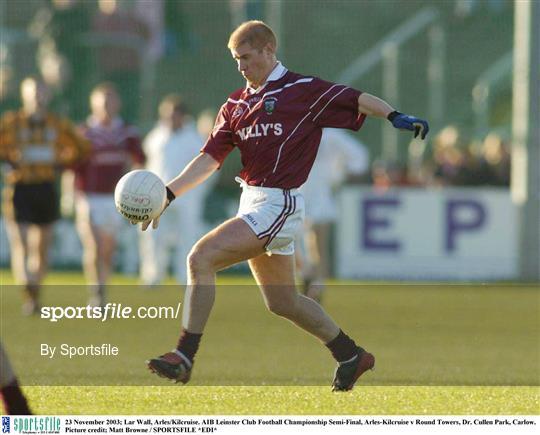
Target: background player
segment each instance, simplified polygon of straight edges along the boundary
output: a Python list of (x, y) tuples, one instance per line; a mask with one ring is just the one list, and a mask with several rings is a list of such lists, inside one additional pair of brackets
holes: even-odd
[(24, 285), (25, 291), (24, 314), (38, 313), (39, 308), (39, 294), (40, 286), (48, 268), (48, 252), (53, 233), (53, 223), (59, 218), (59, 201), (56, 183), (58, 168), (65, 168), (83, 160), (88, 153), (89, 145), (77, 132), (71, 122), (48, 111), (47, 106), (50, 96), (48, 88), (39, 78), (29, 77), (22, 81), (21, 87), (22, 109), (16, 112), (8, 112), (0, 119), (0, 160), (5, 160), (10, 167), (5, 173), (5, 185), (3, 193), (3, 207), (11, 250), (11, 264), (16, 283)]
[[(324, 311), (320, 305), (296, 291), (294, 275), (294, 238), (303, 220), (303, 199), (297, 188), (305, 182), (316, 155), (322, 131), (326, 127), (359, 129), (367, 115), (388, 119), (395, 127), (410, 130), (424, 138), (428, 131), (428, 122), (396, 112), (389, 104), (380, 99), (345, 86), (290, 72), (276, 58), (277, 41), (273, 32), (264, 22), (250, 21), (239, 26), (231, 35), (228, 46), (240, 72), (247, 81), (247, 85), (231, 94), (219, 112), (214, 130), (199, 155), (168, 186), (168, 197), (171, 201), (207, 179), (222, 163), (235, 146), (240, 149), (243, 167), (239, 177), (243, 190), (237, 216), (223, 223), (199, 240), (188, 256), (188, 284), (183, 307), (182, 331), (176, 349), (148, 362), (149, 368), (159, 375), (184, 383), (189, 380), (195, 356), (215, 298), (215, 272), (247, 259), (269, 310), (287, 319), (316, 337), (328, 347), (338, 364), (333, 383), (333, 390), (350, 390), (360, 375), (374, 366), (374, 356), (355, 344)], [(150, 225), (148, 221), (142, 224), (144, 230)]]
[(83, 266), (85, 277), (90, 286), (91, 293), (89, 303), (94, 306), (105, 305), (105, 286), (111, 271), (116, 245), (116, 238), (122, 227), (123, 222), (114, 205), (114, 189), (119, 179), (131, 168), (141, 167), (145, 161), (137, 128), (124, 122), (120, 117), (121, 101), (114, 84), (106, 82), (96, 86), (91, 93), (90, 98), (91, 114), (82, 128), (82, 132), (92, 145), (90, 158), (75, 170), (76, 223), (83, 247)]
[(3, 400), (6, 414), (19, 415), (27, 415), (31, 414), (26, 398), (23, 394), (6, 352), (1, 342), (0, 343), (0, 394)]
[[(164, 278), (170, 263), (170, 252), (173, 251), (173, 264), (176, 280), (185, 285), (187, 278), (185, 260), (191, 248), (203, 233), (203, 213), (204, 199), (210, 187), (210, 183), (206, 183), (193, 189), (174, 203), (160, 221), (160, 226), (154, 232), (145, 232), (141, 234), (141, 281), (148, 286), (154, 286), (160, 283)], [(187, 112), (186, 106), (180, 96), (172, 94), (163, 99), (159, 107), (159, 122), (148, 134), (143, 143), (143, 149), (147, 158), (146, 168), (166, 180), (170, 180), (197, 155), (204, 143), (192, 119)]]
[(306, 206), (304, 227), (302, 235), (304, 250), (296, 249), (297, 261), (304, 283), (304, 293), (319, 303), (324, 289), (325, 281), (330, 275), (330, 240), (332, 225), (336, 220), (338, 211), (334, 199), (335, 191), (349, 176), (358, 176), (367, 171), (369, 164), (369, 157), (366, 147), (343, 130), (328, 128), (323, 130), (318, 152), (307, 181), (302, 186), (300, 191), (304, 197)]

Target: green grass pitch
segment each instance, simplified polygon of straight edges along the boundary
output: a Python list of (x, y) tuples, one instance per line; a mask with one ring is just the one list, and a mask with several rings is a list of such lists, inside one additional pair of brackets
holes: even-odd
[[(481, 285), (371, 284), (352, 282), (334, 282), (323, 303), (342, 328), (377, 357), (376, 370), (366, 374), (351, 393), (332, 394), (329, 387), (334, 365), (329, 352), (315, 340), (285, 321), (267, 312), (258, 292), (251, 279), (226, 275), (220, 278), (215, 307), (203, 339), (191, 383), (187, 386), (174, 386), (148, 373), (144, 364), (145, 359), (167, 351), (174, 346), (179, 330), (179, 320), (117, 320), (101, 323), (90, 320), (69, 320), (54, 324), (38, 318), (23, 318), (20, 314), (20, 296), (6, 271), (0, 273), (1, 292), (2, 336), (34, 411), (41, 414), (417, 414), (537, 414), (540, 409), (540, 295), (538, 287), (506, 284)], [(115, 275), (110, 292), (110, 301), (132, 306), (174, 306), (182, 296), (178, 287), (172, 285), (149, 291), (137, 286), (134, 279)], [(43, 305), (85, 305), (86, 295), (81, 274), (56, 272), (48, 276)], [(78, 345), (112, 343), (120, 347), (118, 358), (47, 359), (39, 355), (39, 344), (44, 341), (53, 344), (67, 343)]]

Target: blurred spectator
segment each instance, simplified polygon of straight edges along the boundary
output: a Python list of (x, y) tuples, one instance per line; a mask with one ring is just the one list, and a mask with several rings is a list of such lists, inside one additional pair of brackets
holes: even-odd
[(91, 292), (89, 304), (93, 306), (103, 306), (105, 302), (105, 287), (111, 271), (116, 245), (116, 237), (125, 221), (116, 210), (114, 200), (114, 190), (117, 182), (129, 169), (142, 166), (145, 160), (139, 136), (135, 127), (124, 122), (119, 116), (121, 101), (114, 85), (110, 83), (102, 83), (95, 87), (90, 96), (91, 113), (83, 127), (83, 133), (92, 145), (90, 159), (78, 167), (75, 172), (76, 221), (83, 248), (83, 268)]
[(456, 126), (450, 125), (441, 130), (434, 140), (434, 148), (433, 152), (434, 166), (433, 170), (434, 174), (434, 183), (438, 185), (462, 185), (465, 174), (465, 157), (461, 147), (462, 139)]
[(484, 163), (488, 166), (490, 174), (489, 184), (499, 186), (510, 186), (510, 168), (511, 156), (508, 144), (505, 143), (500, 136), (494, 133), (489, 133), (484, 140), (482, 150)]
[[(75, 112), (72, 105), (79, 103), (67, 94), (69, 94), (68, 84), (72, 82), (70, 67), (65, 57), (54, 51), (43, 53), (39, 60), (39, 69), (40, 73), (51, 92), (51, 105), (56, 111), (65, 115)], [(81, 116), (76, 119), (80, 120)]]
[[(203, 213), (204, 199), (212, 184), (204, 183), (178, 198), (170, 205), (166, 213), (161, 216), (159, 226), (156, 230), (141, 232), (141, 281), (148, 286), (158, 285), (165, 277), (170, 264), (170, 251), (173, 251), (172, 259), (175, 278), (180, 284), (185, 284), (187, 279), (186, 268), (186, 259), (191, 248), (204, 232), (203, 221)], [(159, 106), (159, 121), (144, 140), (143, 147), (147, 157), (147, 169), (155, 173), (166, 183), (173, 179), (190, 161), (198, 155), (204, 143), (187, 111), (185, 104), (180, 96), (172, 94), (165, 97)]]
[(305, 200), (305, 225), (303, 235), (305, 254), (302, 259), (301, 249), (295, 250), (297, 257), (297, 264), (301, 267), (305, 294), (315, 300), (320, 301), (325, 285), (325, 280), (330, 276), (330, 234), (332, 225), (337, 219), (337, 206), (334, 199), (335, 192), (346, 179), (349, 174), (358, 177), (368, 169), (369, 163), (368, 151), (365, 146), (343, 130), (327, 128), (323, 130), (321, 141), (315, 162), (305, 184), (300, 188)]
[(197, 119), (197, 129), (199, 133), (202, 137), (204, 139), (208, 138), (214, 127), (215, 121), (217, 114), (215, 110), (211, 109), (204, 109), (199, 115)]
[(24, 314), (33, 314), (39, 312), (39, 298), (40, 286), (48, 268), (48, 252), (52, 237), (53, 223), (59, 218), (59, 205), (56, 183), (57, 169), (76, 164), (88, 154), (88, 143), (77, 133), (70, 122), (48, 111), (49, 93), (48, 89), (41, 79), (30, 77), (23, 80), (21, 85), (22, 109), (16, 112), (8, 112), (0, 119), (0, 160), (5, 160), (11, 168), (5, 172), (5, 185), (3, 195), (3, 207), (10, 244), (12, 269), (16, 282), (24, 286), (26, 300), (23, 306)]
[(126, 7), (122, 8), (119, 0), (98, 0), (99, 11), (94, 17), (92, 25), (98, 45), (97, 53), (98, 57), (98, 70), (101, 80), (108, 81), (115, 83), (124, 105), (123, 117), (129, 122), (135, 122), (138, 117), (139, 103), (141, 99), (141, 72), (147, 48), (147, 42), (150, 36), (147, 26), (138, 18), (134, 12)]
[(38, 59), (38, 64), (46, 83), (58, 93), (58, 105), (53, 102), (54, 107), (74, 119), (80, 120), (84, 117), (86, 96), (89, 91), (93, 62), (90, 49), (83, 43), (83, 35), (90, 30), (89, 9), (84, 1), (78, 0), (50, 0), (46, 5), (39, 9), (29, 25), (29, 33), (39, 40)]
[(481, 157), (481, 151), (475, 141), (473, 141), (461, 151), (462, 159), (459, 178), (453, 181), (453, 185), (466, 186), (474, 186), (489, 185), (490, 177), (489, 169), (483, 161)]
[(416, 183), (411, 182), (407, 174), (407, 168), (403, 165), (396, 162), (386, 162), (381, 160), (377, 160), (372, 163), (371, 170), (371, 174), (373, 189), (379, 192), (384, 192), (392, 187), (401, 186), (401, 187), (415, 185)]
[(510, 181), (510, 151), (499, 135), (492, 133), (488, 134), (483, 142), (472, 141), (466, 147), (464, 137), (455, 126), (447, 126), (437, 135), (434, 141), (433, 158), (433, 184), (445, 186), (481, 186), (485, 185), (500, 186), (508, 186)]

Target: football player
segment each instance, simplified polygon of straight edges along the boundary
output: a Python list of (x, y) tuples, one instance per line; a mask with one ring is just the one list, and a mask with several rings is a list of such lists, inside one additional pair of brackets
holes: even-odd
[[(359, 130), (367, 115), (384, 119), (396, 128), (412, 131), (423, 139), (428, 132), (428, 123), (421, 119), (400, 113), (382, 99), (349, 87), (289, 71), (276, 57), (277, 43), (273, 30), (262, 21), (250, 21), (242, 24), (231, 34), (228, 47), (239, 71), (246, 80), (246, 86), (232, 93), (220, 109), (214, 128), (201, 152), (178, 176), (167, 184), (169, 202), (201, 183), (219, 168), (229, 153), (236, 148), (240, 150), (243, 168), (237, 178), (243, 190), (237, 215), (218, 226), (200, 239), (193, 247), (188, 257), (188, 283), (183, 306), (182, 330), (176, 347), (173, 351), (148, 361), (148, 367), (158, 375), (184, 383), (190, 379), (197, 350), (214, 302), (216, 272), (237, 263), (247, 260), (269, 310), (311, 334), (326, 346), (337, 363), (332, 390), (339, 391), (350, 390), (364, 372), (374, 367), (375, 358), (346, 334), (316, 301), (298, 293), (294, 275), (294, 237), (303, 224), (304, 200), (298, 189), (306, 180), (316, 156), (323, 128), (329, 127)], [(151, 222), (143, 222), (143, 229), (147, 229)]]

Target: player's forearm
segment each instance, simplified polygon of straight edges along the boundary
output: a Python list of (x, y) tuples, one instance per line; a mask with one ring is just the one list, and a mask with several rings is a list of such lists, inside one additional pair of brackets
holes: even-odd
[(360, 113), (363, 113), (369, 116), (374, 116), (382, 118), (387, 118), (388, 115), (395, 110), (395, 109), (382, 99), (366, 93), (362, 93), (358, 99), (358, 109)]
[(206, 153), (201, 153), (189, 163), (179, 175), (168, 183), (167, 187), (177, 196), (179, 196), (205, 181), (212, 173), (216, 171), (219, 166), (219, 163)]

